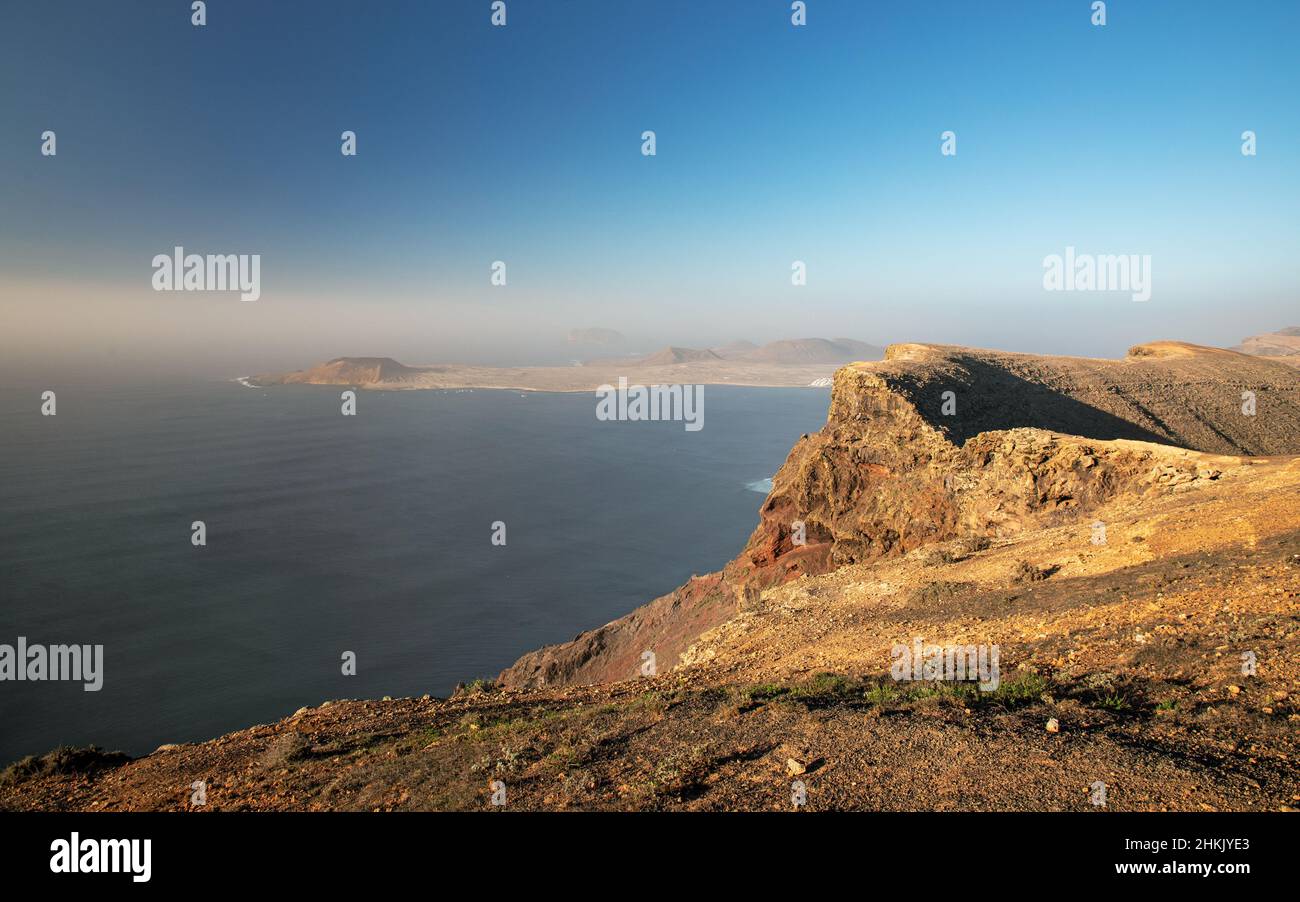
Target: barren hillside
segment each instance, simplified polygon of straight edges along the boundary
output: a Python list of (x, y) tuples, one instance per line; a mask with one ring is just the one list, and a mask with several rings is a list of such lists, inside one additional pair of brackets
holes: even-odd
[[(376, 385), (410, 385), (420, 369), (406, 366), (389, 357), (340, 357), (303, 371), (297, 371), (273, 378), (282, 384), (308, 384), (347, 385), (361, 387)], [(256, 377), (255, 381), (269, 381), (271, 377)]]
[(745, 357), (750, 360), (789, 364), (800, 363), (834, 363), (841, 364), (859, 360), (865, 361), (879, 359), (882, 354), (881, 348), (857, 340), (839, 338), (835, 339), (807, 338), (775, 341), (746, 353)]
[(1270, 333), (1264, 333), (1246, 338), (1234, 350), (1249, 354), (1272, 357), (1288, 364), (1300, 365), (1300, 327), (1286, 327)]
[(711, 362), (721, 360), (720, 356), (711, 350), (697, 349), (668, 346), (659, 351), (635, 361), (636, 366), (663, 366), (697, 362)]
[[(634, 674), (643, 649), (655, 648), (660, 662), (673, 662), (702, 630), (729, 619), (748, 597), (802, 574), (820, 574), (843, 564), (870, 561), (959, 537), (1003, 538), (1068, 517), (1079, 517), (1111, 499), (1160, 497), (1190, 484), (1211, 482), (1236, 462), (1215, 456), (1300, 453), (1300, 373), (1271, 361), (1182, 343), (1162, 342), (1135, 347), (1123, 361), (1049, 357), (928, 345), (891, 345), (884, 361), (848, 365), (836, 373), (827, 426), (797, 443), (775, 478), (747, 547), (720, 573), (700, 577), (611, 624), (525, 656), (499, 677), (505, 685), (530, 686), (606, 681)], [(1256, 415), (1242, 413), (1242, 391), (1256, 393)], [(803, 523), (805, 544), (795, 544), (795, 523)]]

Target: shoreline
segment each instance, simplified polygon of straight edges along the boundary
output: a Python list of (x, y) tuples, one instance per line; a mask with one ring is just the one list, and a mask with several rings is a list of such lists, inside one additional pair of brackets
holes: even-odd
[[(342, 382), (331, 383), (321, 382), (271, 382), (267, 383), (245, 382), (250, 376), (228, 380), (247, 388), (262, 389), (276, 388), (288, 385), (307, 385), (326, 388), (333, 387), (342, 387), (365, 391), (399, 391), (404, 392), (437, 391), (457, 392), (464, 391), (492, 391), (525, 392), (536, 394), (593, 394), (600, 388), (556, 388), (516, 385), (459, 384), (455, 385), (415, 385), (380, 383), (363, 384)], [(831, 385), (812, 385), (785, 383), (692, 382), (685, 383), (710, 387), (804, 389), (830, 391)], [(673, 382), (645, 382), (640, 384), (651, 386), (682, 384)]]
[(579, 366), (496, 367), (465, 365), (437, 365), (406, 366), (388, 358), (339, 358), (307, 370), (239, 377), (240, 384), (263, 388), (275, 385), (302, 384), (330, 385), (369, 390), (489, 389), (570, 393), (595, 392), (603, 386), (615, 386), (624, 378), (631, 385), (725, 385), (774, 388), (829, 388), (834, 375), (845, 363), (774, 364), (737, 361), (698, 361), (666, 364), (606, 363)]

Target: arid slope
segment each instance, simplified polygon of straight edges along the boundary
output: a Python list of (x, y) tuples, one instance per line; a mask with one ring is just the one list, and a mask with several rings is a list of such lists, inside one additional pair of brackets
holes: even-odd
[[(848, 365), (837, 372), (826, 427), (799, 440), (776, 477), (748, 546), (720, 573), (703, 576), (612, 623), (525, 656), (498, 678), (502, 684), (519, 687), (608, 681), (636, 674), (644, 651), (653, 649), (661, 666), (671, 666), (702, 630), (727, 620), (755, 593), (800, 575), (815, 575), (849, 563), (867, 562), (958, 537), (1004, 538), (1086, 512), (1115, 498), (1152, 498), (1214, 479), (1232, 462), (1214, 456), (1300, 453), (1300, 373), (1269, 360), (1171, 341), (1136, 346), (1124, 360), (1059, 358), (919, 344), (891, 345), (884, 361)], [(1244, 391), (1255, 393), (1256, 414), (1242, 413)], [(801, 522), (805, 544), (795, 543)]]
[(1234, 350), (1249, 354), (1270, 357), (1292, 365), (1300, 365), (1300, 327), (1294, 326), (1280, 329), (1274, 332), (1259, 334), (1245, 339)]

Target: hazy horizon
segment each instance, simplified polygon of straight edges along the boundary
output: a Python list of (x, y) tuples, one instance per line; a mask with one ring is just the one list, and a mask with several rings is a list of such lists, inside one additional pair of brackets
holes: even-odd
[[(924, 341), (1044, 353), (1115, 357), (1139, 342), (1168, 338), (1220, 346), (1295, 323), (1300, 152), (1293, 103), (1300, 79), (1291, 44), (1300, 9), (1288, 3), (1252, 3), (1249, 18), (1222, 11), (1216, 3), (1117, 5), (1104, 28), (1048, 3), (931, 3), (935, 15), (917, 15), (917, 4), (812, 5), (806, 27), (791, 28), (788, 4), (670, 3), (641, 7), (575, 2), (559, 17), (517, 0), (506, 28), (492, 28), (482, 4), (307, 10), (233, 1), (211, 9), (206, 27), (146, 9), (52, 3), (9, 12), (0, 42), (0, 120), (0, 350), (8, 364), (226, 376), (301, 368), (337, 356), (389, 356), (409, 363), (564, 364), (569, 329), (603, 327), (623, 332), (633, 350), (818, 336), (886, 343)], [(153, 291), (151, 260), (179, 245), (194, 254), (260, 254), (261, 296), (250, 304), (229, 293)], [(1046, 292), (1041, 261), (1070, 247), (1081, 253), (1151, 255), (1152, 299), (1135, 304), (1125, 292)], [(495, 260), (508, 264), (507, 285), (488, 283)], [(1240, 134), (1258, 134), (1258, 155), (1242, 155)], [(791, 286), (792, 261), (806, 263), (807, 285)], [(356, 132), (357, 155), (339, 152), (344, 130)], [(44, 130), (57, 133), (57, 155), (41, 154)], [(656, 131), (656, 155), (641, 154), (644, 129)], [(939, 152), (945, 130), (956, 133), (956, 156)]]

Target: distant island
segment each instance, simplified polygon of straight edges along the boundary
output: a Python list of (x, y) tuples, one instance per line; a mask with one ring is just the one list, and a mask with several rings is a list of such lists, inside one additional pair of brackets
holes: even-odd
[(292, 384), (341, 385), (374, 390), (419, 390), (473, 388), (563, 392), (593, 391), (601, 385), (616, 384), (621, 376), (636, 384), (699, 384), (778, 387), (826, 387), (835, 370), (847, 363), (880, 360), (885, 353), (881, 347), (850, 339), (805, 338), (776, 341), (760, 347), (740, 341), (710, 349), (669, 346), (647, 356), (606, 357), (566, 366), (498, 367), (452, 364), (406, 365), (388, 357), (340, 357), (309, 368), (282, 374), (266, 374), (246, 378), (243, 383), (257, 387)]
[(1282, 362), (1300, 366), (1300, 327), (1294, 326), (1280, 329), (1274, 332), (1260, 334), (1244, 339), (1240, 345), (1236, 346), (1233, 350), (1253, 355), (1280, 358)]

